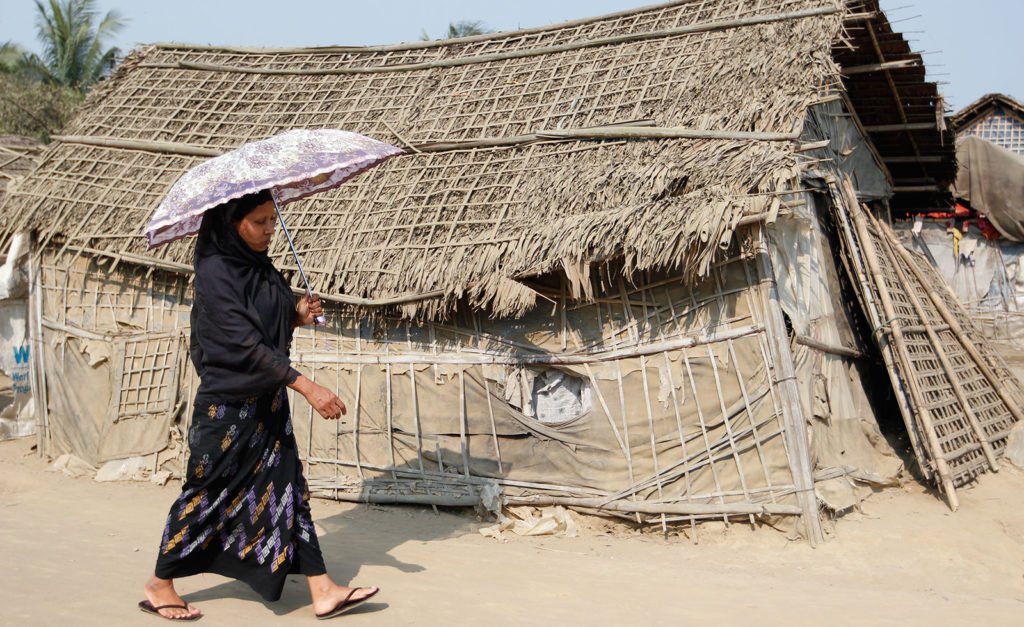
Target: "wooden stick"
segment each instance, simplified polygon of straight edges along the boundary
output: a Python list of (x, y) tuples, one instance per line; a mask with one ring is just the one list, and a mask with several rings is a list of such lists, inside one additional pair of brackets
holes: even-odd
[(459, 392), (460, 397), (459, 401), (460, 421), (459, 425), (460, 431), (460, 446), (463, 465), (463, 474), (468, 477), (470, 473), (469, 449), (467, 436), (468, 428), (468, 413), (466, 403), (465, 385), (464, 370), (459, 368), (458, 375), (460, 389)]
[[(628, 419), (626, 408), (624, 385), (620, 364), (617, 360), (615, 364), (616, 380), (618, 384), (621, 417), (623, 424), (623, 432), (629, 481), (630, 485), (635, 485), (635, 480), (631, 451), (631, 444), (629, 436)], [(639, 517), (637, 521), (639, 524)], [(634, 494), (633, 498), (636, 498)]]
[(796, 335), (795, 338), (796, 343), (813, 349), (832, 354), (853, 359), (858, 359), (863, 358), (863, 352), (843, 346), (839, 346), (825, 343), (803, 335)]
[[(721, 485), (714, 461), (713, 451), (707, 429), (707, 425), (701, 405), (699, 396), (688, 355), (684, 348), (682, 354), (694, 401), (705, 449), (708, 455), (709, 465), (715, 486), (717, 492), (721, 492)], [(724, 505), (724, 497), (719, 496), (720, 504)], [(723, 520), (728, 525), (728, 519)]]
[[(654, 424), (653, 411), (651, 403), (649, 383), (647, 373), (647, 364), (646, 357), (640, 357), (640, 365), (646, 410), (648, 421), (653, 466), (656, 483), (657, 492), (659, 500), (664, 498), (663, 488), (661, 478), (661, 472), (659, 467), (656, 440), (654, 429)], [(662, 532), (667, 535), (667, 527), (664, 518), (664, 514), (662, 514)]]
[[(67, 245), (66, 249), (118, 260), (122, 260), (147, 267), (152, 267), (177, 273), (190, 275), (194, 273), (194, 268), (190, 265), (128, 253), (107, 251), (93, 248)], [(444, 295), (444, 290), (436, 290), (419, 294), (408, 294), (384, 298), (370, 299), (338, 294), (319, 294), (321, 300), (343, 304), (367, 307), (383, 307), (403, 304), (437, 298)], [(297, 295), (304, 295), (306, 291), (293, 288), (293, 292)]]
[[(354, 406), (353, 436), (354, 442), (355, 464), (358, 476), (362, 479), (364, 476), (361, 464), (360, 435), (361, 407), (361, 379), (362, 367), (361, 365), (356, 368), (356, 385)], [(359, 326), (357, 321), (357, 328)]]
[(488, 378), (482, 376), (485, 388), (485, 393), (492, 432), (492, 433), (499, 473), (503, 473), (503, 467), (502, 463), (498, 436), (496, 430), (496, 426)]

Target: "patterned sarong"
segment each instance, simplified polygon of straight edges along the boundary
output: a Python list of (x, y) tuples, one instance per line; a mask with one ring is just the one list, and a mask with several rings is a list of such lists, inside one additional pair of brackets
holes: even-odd
[(170, 579), (210, 572), (244, 581), (269, 602), (280, 598), (287, 574), (319, 575), (326, 572), (310, 513), (309, 497), (292, 429), (286, 392), (283, 386), (275, 393), (238, 402), (215, 404), (197, 403), (189, 433), (190, 454), (185, 485), (168, 516), (155, 571), (159, 578)]

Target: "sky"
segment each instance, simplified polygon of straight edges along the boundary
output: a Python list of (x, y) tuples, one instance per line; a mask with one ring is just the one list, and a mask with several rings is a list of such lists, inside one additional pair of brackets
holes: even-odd
[[(504, 30), (532, 27), (649, 5), (652, 0), (517, 0), (513, 2), (474, 0), (378, 0), (371, 2), (344, 0), (96, 0), (101, 13), (114, 8), (130, 21), (113, 43), (126, 51), (142, 43), (168, 42), (271, 47), (387, 44), (420, 39), (424, 31), (433, 38), (443, 37), (450, 21), (482, 21), (489, 29)], [(904, 33), (914, 50), (924, 53), (929, 80), (939, 81), (949, 109), (956, 111), (987, 93), (1000, 92), (1024, 100), (1024, 70), (1019, 62), (1024, 56), (1024, 3), (1019, 0), (881, 0), (896, 30)], [(35, 34), (35, 4), (33, 0), (0, 0), (0, 42), (11, 41), (38, 52)]]

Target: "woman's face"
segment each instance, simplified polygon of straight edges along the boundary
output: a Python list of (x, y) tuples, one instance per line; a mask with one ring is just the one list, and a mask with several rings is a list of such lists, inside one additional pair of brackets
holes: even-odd
[(268, 249), (273, 237), (276, 228), (277, 218), (273, 202), (268, 200), (249, 213), (241, 220), (234, 224), (239, 235), (246, 244), (253, 250), (257, 252), (264, 252)]

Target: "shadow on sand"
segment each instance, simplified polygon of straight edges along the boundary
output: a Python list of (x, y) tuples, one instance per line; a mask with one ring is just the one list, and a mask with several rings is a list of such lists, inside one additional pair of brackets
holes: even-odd
[[(427, 542), (461, 535), (472, 530), (476, 520), (464, 509), (440, 509), (436, 516), (429, 506), (390, 505), (386, 506), (362, 505), (355, 508), (316, 521), (318, 530), (322, 530), (319, 540), (328, 572), (338, 584), (374, 585), (369, 581), (358, 582), (353, 580), (362, 566), (379, 566), (393, 568), (405, 573), (423, 572), (426, 568), (419, 564), (402, 562), (391, 555), (389, 551), (407, 542)], [(289, 574), (281, 599), (275, 602), (266, 602), (247, 585), (238, 581), (229, 581), (187, 594), (189, 602), (198, 604), (204, 601), (225, 598), (248, 600), (260, 603), (279, 616), (287, 615), (305, 608), (312, 615), (309, 592), (304, 576)], [(388, 607), (387, 602), (369, 602), (352, 610), (349, 614), (378, 612)], [(312, 504), (315, 513), (318, 501), (314, 500)], [(382, 589), (381, 598), (388, 592)]]

